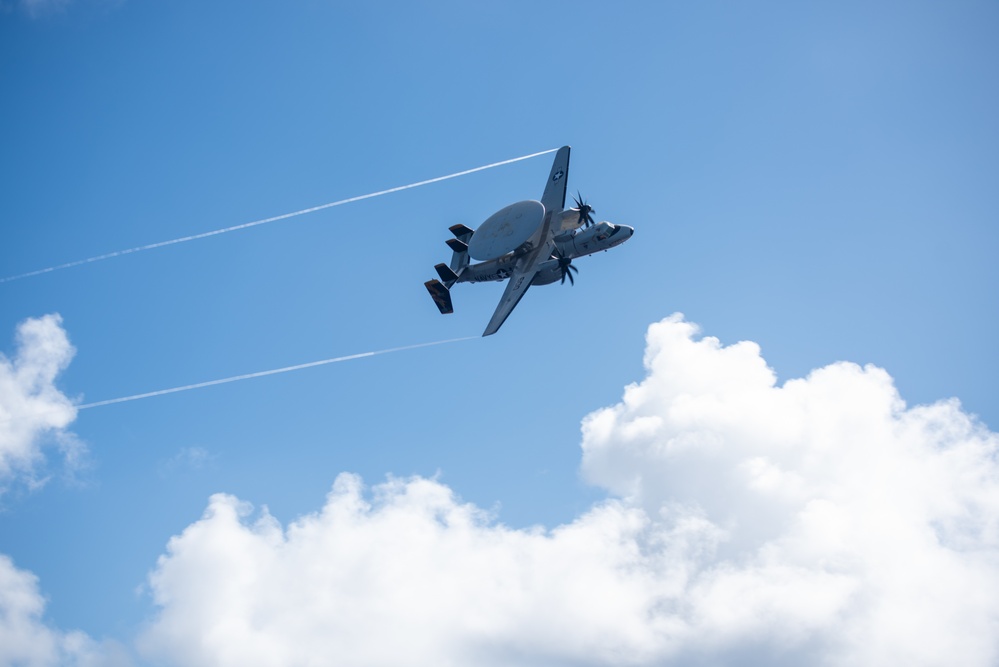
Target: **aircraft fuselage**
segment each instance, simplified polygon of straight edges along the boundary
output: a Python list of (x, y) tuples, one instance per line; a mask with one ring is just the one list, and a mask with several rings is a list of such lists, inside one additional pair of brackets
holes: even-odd
[[(561, 234), (554, 239), (558, 254), (565, 258), (572, 259), (588, 255), (617, 246), (630, 238), (635, 231), (632, 227), (605, 222), (601, 222), (587, 229)], [(473, 283), (499, 281), (507, 280), (513, 272), (516, 263), (522, 255), (524, 251), (508, 253), (496, 259), (469, 265), (461, 273), (457, 282), (469, 282)], [(534, 280), (533, 285), (544, 285), (560, 280), (562, 275), (557, 259), (550, 259), (541, 263), (538, 268), (539, 274)]]

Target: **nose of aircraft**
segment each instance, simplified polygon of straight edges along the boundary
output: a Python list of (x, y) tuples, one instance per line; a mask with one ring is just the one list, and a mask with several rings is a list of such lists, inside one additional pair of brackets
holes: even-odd
[(617, 225), (619, 230), (617, 234), (622, 236), (621, 242), (631, 238), (634, 232), (634, 228), (629, 226), (623, 225)]

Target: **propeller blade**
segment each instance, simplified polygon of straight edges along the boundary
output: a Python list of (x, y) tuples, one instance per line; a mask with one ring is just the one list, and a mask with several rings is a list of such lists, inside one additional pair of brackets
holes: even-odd
[(578, 273), (578, 269), (571, 264), (571, 259), (564, 256), (560, 249), (557, 248), (552, 256), (558, 260), (558, 266), (561, 272), (561, 284), (565, 283), (566, 278), (568, 278), (571, 285), (574, 285), (573, 273)]
[(573, 197), (580, 216), (581, 223), (582, 222), (586, 228), (595, 223), (591, 213), (595, 213), (595, 209), (586, 203), (577, 189), (577, 195)]

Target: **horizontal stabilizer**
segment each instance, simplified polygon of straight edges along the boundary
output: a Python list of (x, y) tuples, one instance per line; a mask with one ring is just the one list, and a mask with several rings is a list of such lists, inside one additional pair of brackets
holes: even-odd
[(458, 280), (458, 275), (447, 265), (443, 263), (440, 263), (434, 266), (444, 284), (449, 288)]
[(453, 252), (468, 252), (468, 245), (465, 243), (457, 239), (448, 239), (446, 242)]
[(466, 243), (467, 243), (473, 233), (473, 230), (464, 225), (459, 223), (452, 226), (449, 229), (456, 238)]
[(425, 286), (436, 304), (441, 314), (449, 314), (453, 313), (453, 307), (449, 290), (439, 281), (435, 279), (426, 282)]

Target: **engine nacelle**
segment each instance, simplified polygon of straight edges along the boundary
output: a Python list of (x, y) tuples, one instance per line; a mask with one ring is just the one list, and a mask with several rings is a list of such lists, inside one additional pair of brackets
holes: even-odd
[(561, 280), (562, 276), (562, 272), (559, 266), (558, 261), (553, 259), (542, 263), (539, 267), (532, 285), (536, 286), (547, 285), (555, 282)]
[(587, 255), (616, 246), (626, 241), (633, 235), (634, 229), (624, 225), (617, 225), (603, 220), (589, 228), (561, 238), (556, 238), (556, 245), (562, 255), (568, 257), (578, 257)]

